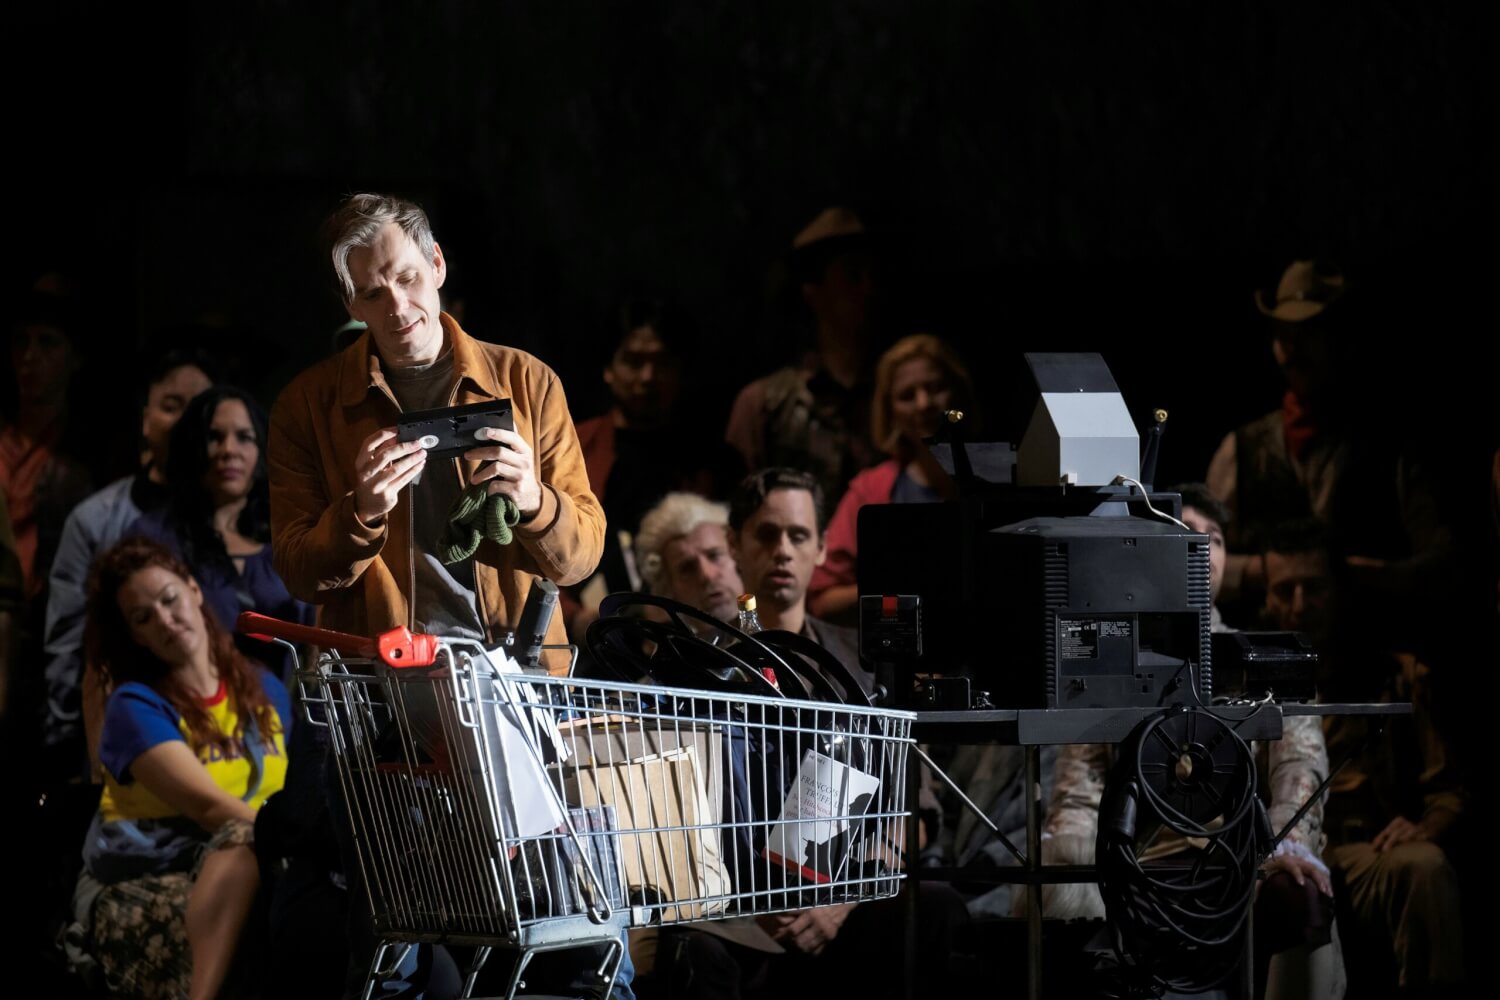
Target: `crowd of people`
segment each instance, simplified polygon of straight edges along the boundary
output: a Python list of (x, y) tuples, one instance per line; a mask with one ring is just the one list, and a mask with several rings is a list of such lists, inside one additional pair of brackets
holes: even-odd
[[(73, 989), (124, 997), (358, 994), (376, 941), (327, 749), (294, 720), (292, 660), (281, 648), (232, 632), (242, 610), (365, 636), (397, 626), (499, 645), (538, 575), (563, 588), (548, 643), (584, 646), (605, 594), (643, 590), (732, 622), (740, 594), (754, 594), (761, 623), (814, 640), (846, 668), (828, 683), (873, 691), (875, 679), (857, 651), (859, 512), (865, 505), (948, 502), (958, 489), (927, 447), (948, 411), (963, 410), (972, 427), (987, 404), (954, 348), (926, 331), (888, 341), (877, 331), (873, 242), (855, 212), (829, 207), (792, 238), (786, 257), (809, 332), (806, 356), (742, 387), (721, 433), (683, 405), (696, 330), (672, 302), (636, 298), (619, 306), (601, 371), (612, 402), (604, 414), (579, 420), (545, 361), (466, 331), (442, 303), (449, 263), (423, 210), (397, 197), (369, 194), (344, 200), (328, 223), (332, 277), (351, 318), (331, 354), (288, 384), (270, 406), (223, 380), (209, 343), (166, 351), (140, 379), (139, 467), (97, 491), (68, 394), (82, 355), (68, 291), (54, 277), (37, 283), (10, 332), (14, 399), (0, 426), (0, 708), (7, 748), (30, 755), (42, 793), (33, 881), (45, 896), (34, 945), (67, 964)], [(1495, 524), (1466, 524), (1421, 453), (1364, 437), (1348, 420), (1341, 359), (1355, 347), (1358, 306), (1377, 297), (1324, 261), (1296, 261), (1257, 303), (1285, 386), (1280, 408), (1227, 434), (1198, 483), (1180, 484), (1185, 521), (1210, 539), (1215, 628), (1298, 630), (1320, 653), (1319, 696), (1328, 702), (1411, 701), (1415, 713), (1377, 731), (1362, 717), (1289, 718), (1282, 738), (1259, 748), (1261, 787), (1277, 830), (1316, 797), (1266, 864), (1255, 908), (1264, 996), (1454, 996), (1469, 980), (1461, 873), (1474, 859), (1457, 680), (1474, 654), (1448, 618), (1456, 607), (1496, 611), (1493, 551), (1500, 524), (1500, 453), (1495, 458)], [(819, 996), (840, 988), (887, 996), (905, 930), (900, 907), (875, 904), (816, 908), (633, 936), (614, 993), (645, 998)], [(984, 974), (983, 921), (1018, 911), (1020, 895), (919, 883), (917, 940), (924, 995), (953, 995)], [(1045, 755), (1046, 861), (1090, 863), (1110, 747), (1070, 745)], [(509, 399), (515, 428), (482, 430), (463, 458), (429, 463), (422, 441), (401, 442), (393, 427), (402, 412)], [(1016, 832), (1024, 808), (1016, 747), (934, 750), (1000, 828)], [(1009, 862), (958, 803), (923, 789), (921, 861), (949, 866)], [(392, 978), (389, 995), (452, 995), (459, 978), (447, 949), (421, 948)], [(461, 558), (437, 545), (466, 497), (505, 510), (506, 535), (485, 532)], [(1043, 893), (1050, 917), (1103, 916), (1103, 904), (1087, 885)], [(543, 973), (568, 990), (589, 961)], [(1194, 849), (1169, 838), (1154, 845), (1160, 856)]]

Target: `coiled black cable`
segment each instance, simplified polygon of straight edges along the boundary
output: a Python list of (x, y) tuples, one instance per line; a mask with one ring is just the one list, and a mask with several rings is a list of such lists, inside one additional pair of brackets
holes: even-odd
[[(1168, 990), (1183, 993), (1203, 992), (1224, 983), (1234, 971), (1253, 894), (1263, 844), (1270, 839), (1269, 825), (1256, 791), (1256, 776), (1252, 751), (1230, 722), (1203, 708), (1178, 706), (1146, 720), (1121, 744), (1119, 758), (1107, 779), (1096, 844), (1099, 884), (1120, 965), (1117, 986), (1121, 997), (1158, 997)], [(1163, 827), (1203, 845), (1166, 864), (1143, 864), (1139, 858)]]

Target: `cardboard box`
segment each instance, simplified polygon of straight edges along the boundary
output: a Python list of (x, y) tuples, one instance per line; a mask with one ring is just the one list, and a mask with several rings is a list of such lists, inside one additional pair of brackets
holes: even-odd
[(570, 807), (613, 806), (619, 826), (618, 840), (625, 881), (633, 903), (659, 906), (663, 921), (702, 919), (724, 911), (733, 887), (723, 856), (721, 832), (724, 773), (722, 739), (718, 728), (703, 726), (646, 727), (614, 719), (605, 724), (577, 722), (560, 727), (569, 749), (569, 761), (553, 768), (557, 783)]

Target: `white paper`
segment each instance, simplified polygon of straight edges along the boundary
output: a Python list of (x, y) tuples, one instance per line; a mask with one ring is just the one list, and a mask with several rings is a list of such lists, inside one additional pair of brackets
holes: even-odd
[[(534, 685), (526, 681), (527, 675), (518, 662), (506, 650), (504, 646), (487, 651), (486, 655), (495, 671), (498, 698), (518, 707), (521, 701), (542, 707), (546, 701), (537, 691)], [(568, 761), (571, 750), (563, 738), (558, 725), (558, 708), (544, 707), (526, 713), (539, 737), (549, 743), (553, 755), (549, 763)]]
[(848, 850), (838, 851), (830, 846), (850, 825), (849, 817), (861, 815), (871, 810), (881, 782), (874, 776), (810, 749), (804, 755), (796, 778), (787, 794), (778, 820), (769, 827), (765, 850), (773, 859), (790, 868), (799, 869), (823, 880), (833, 877), (847, 859)]
[(566, 812), (558, 794), (546, 775), (538, 738), (548, 740), (565, 756), (566, 752), (551, 708), (528, 709), (522, 706), (541, 701), (525, 682), (520, 666), (499, 647), (486, 653), (490, 670), (485, 672), (483, 662), (475, 664), (481, 695), (480, 705), (475, 706), (493, 776), (493, 787), (506, 839), (534, 837), (550, 833), (566, 824)]

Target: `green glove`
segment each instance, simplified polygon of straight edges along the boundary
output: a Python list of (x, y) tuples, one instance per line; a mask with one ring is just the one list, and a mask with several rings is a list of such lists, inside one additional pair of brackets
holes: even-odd
[(443, 536), (438, 542), (438, 555), (443, 564), (450, 565), (471, 557), (477, 550), (481, 541), (487, 538), (501, 545), (508, 545), (513, 539), (512, 528), (520, 521), (520, 511), (512, 499), (502, 494), (489, 495), (487, 482), (469, 486), (458, 498), (450, 510)]

